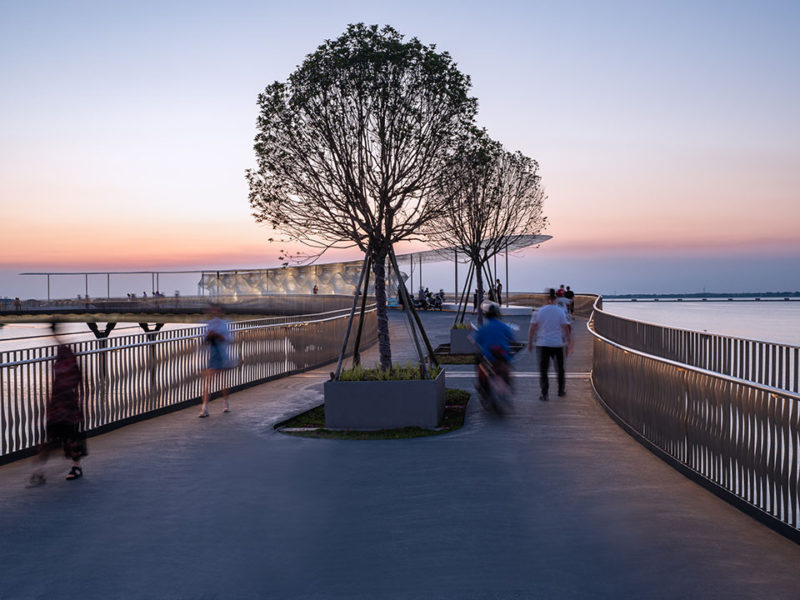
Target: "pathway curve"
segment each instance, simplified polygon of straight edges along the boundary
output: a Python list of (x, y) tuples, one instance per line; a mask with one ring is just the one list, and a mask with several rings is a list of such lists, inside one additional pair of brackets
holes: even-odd
[[(91, 439), (83, 480), (63, 482), (67, 461), (50, 459), (47, 486), (30, 490), (22, 487), (33, 466), (31, 459), (0, 467), (0, 598), (148, 598), (617, 598), (797, 598), (800, 587), (800, 549), (678, 474), (622, 432), (592, 399), (586, 374), (591, 365), (591, 340), (579, 321), (577, 354), (569, 361), (568, 396), (539, 403), (533, 357), (524, 352), (517, 362), (519, 388), (514, 419), (498, 420), (483, 413), (478, 402), (471, 402), (464, 429), (450, 435), (397, 441), (340, 441), (301, 439), (276, 433), (271, 425), (321, 401), (321, 384), (330, 368), (264, 384), (232, 396), (234, 413), (223, 415), (216, 401), (209, 419), (196, 419), (197, 407), (143, 422)], [(400, 314), (391, 315), (396, 357), (412, 357)], [(450, 314), (425, 314), (434, 344), (446, 341)], [(448, 385), (470, 390), (469, 368), (454, 365)]]

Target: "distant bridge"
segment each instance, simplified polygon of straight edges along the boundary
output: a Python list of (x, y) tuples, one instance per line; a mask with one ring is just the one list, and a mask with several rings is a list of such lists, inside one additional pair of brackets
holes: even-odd
[(299, 294), (293, 295), (280, 294), (237, 297), (158, 297), (152, 298), (85, 300), (26, 300), (18, 303), (8, 300), (0, 304), (0, 323), (38, 323), (58, 321), (64, 322), (109, 323), (129, 322), (142, 323), (193, 323), (205, 321), (209, 303), (221, 305), (225, 314), (241, 319), (319, 313), (348, 309), (352, 303), (352, 296)]

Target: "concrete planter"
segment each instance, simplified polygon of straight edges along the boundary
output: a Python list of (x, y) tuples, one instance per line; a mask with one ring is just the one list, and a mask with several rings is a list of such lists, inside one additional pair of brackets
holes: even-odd
[(367, 381), (350, 382), (329, 381), (324, 384), (325, 414), (326, 428), (360, 430), (390, 429), (414, 426), (425, 428), (435, 428), (441, 424), (445, 403), (445, 374), (443, 369), (434, 380)]
[(477, 352), (477, 347), (469, 340), (469, 336), (473, 334), (475, 330), (471, 329), (450, 329), (450, 354), (473, 354)]

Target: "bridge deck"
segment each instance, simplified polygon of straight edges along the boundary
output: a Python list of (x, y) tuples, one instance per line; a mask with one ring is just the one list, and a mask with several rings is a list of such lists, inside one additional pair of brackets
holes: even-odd
[[(320, 401), (325, 369), (262, 385), (233, 396), (233, 412), (225, 416), (214, 402), (211, 419), (196, 419), (196, 409), (177, 412), (91, 439), (84, 480), (63, 482), (67, 462), (54, 458), (47, 464), (48, 485), (30, 491), (22, 487), (34, 464), (29, 459), (0, 468), (0, 598), (288, 598), (795, 598), (800, 584), (800, 549), (678, 474), (622, 432), (592, 399), (587, 376), (591, 360), (591, 342), (580, 322), (577, 353), (569, 362), (568, 396), (538, 403), (533, 358), (526, 353), (519, 358), (517, 413), (512, 420), (491, 419), (472, 401), (464, 429), (451, 435), (400, 441), (356, 442), (298, 439), (273, 432), (272, 424)], [(435, 343), (446, 342), (450, 314), (423, 315)], [(397, 358), (411, 356), (401, 315), (393, 314), (392, 321)], [(447, 385), (470, 389), (469, 367), (453, 366)]]

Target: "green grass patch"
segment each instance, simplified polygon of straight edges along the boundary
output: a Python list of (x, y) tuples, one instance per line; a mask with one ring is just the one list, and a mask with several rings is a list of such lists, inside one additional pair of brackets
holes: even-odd
[[(366, 368), (360, 365), (340, 371), (340, 381), (377, 381), (400, 380), (417, 380), (422, 379), (420, 375), (419, 365), (410, 363), (403, 365), (396, 364), (390, 369), (382, 369), (376, 365), (374, 368)], [(441, 370), (439, 366), (434, 366), (429, 369), (429, 374), (431, 378), (435, 378)]]
[(426, 429), (418, 427), (411, 427), (371, 431), (348, 431), (330, 430), (325, 428), (325, 421), (324, 404), (317, 406), (275, 426), (276, 430), (289, 435), (327, 439), (370, 440), (404, 439), (444, 434), (463, 427), (466, 410), (470, 395), (468, 391), (446, 388), (445, 409), (442, 424), (438, 429)]

